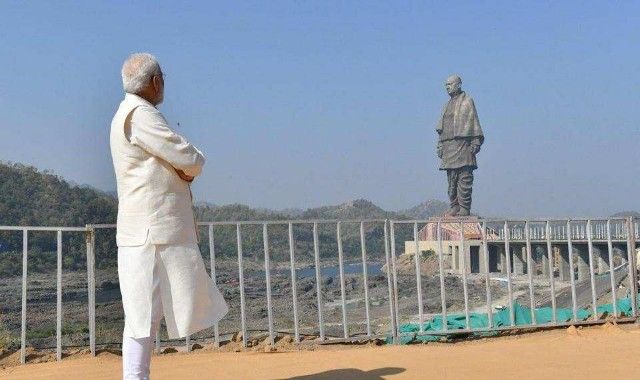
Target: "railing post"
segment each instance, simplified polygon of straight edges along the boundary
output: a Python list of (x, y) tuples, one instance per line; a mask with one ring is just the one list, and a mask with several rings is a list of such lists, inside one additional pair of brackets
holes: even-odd
[(530, 309), (530, 313), (532, 325), (536, 325), (537, 324), (535, 312), (535, 304), (533, 284), (533, 274), (534, 269), (531, 243), (530, 230), (530, 226), (528, 221), (525, 221), (524, 227), (525, 247), (526, 251), (528, 283), (529, 287)]
[(241, 224), (237, 222), (236, 227), (237, 249), (237, 255), (239, 274), (240, 303), (241, 309), (241, 319), (242, 337), (243, 347), (247, 347), (248, 338), (246, 333), (248, 333), (246, 324), (245, 297), (244, 283), (243, 260), (242, 238), (241, 231)]
[(391, 257), (391, 266), (393, 281), (393, 292), (395, 313), (396, 325), (396, 331), (395, 333), (398, 338), (399, 343), (400, 331), (400, 319), (398, 301), (398, 289), (396, 264), (396, 260), (395, 235), (395, 231), (394, 222), (390, 220), (390, 235)]
[(341, 300), (342, 306), (342, 316), (343, 332), (343, 336), (346, 340), (349, 337), (347, 321), (346, 302), (346, 294), (344, 273), (343, 250), (341, 232), (341, 222), (338, 221), (336, 225), (336, 233), (338, 252), (339, 277), (340, 281)]
[(515, 314), (513, 302), (513, 294), (511, 274), (511, 262), (510, 239), (511, 231), (509, 227), (508, 221), (505, 220), (503, 230), (504, 228), (504, 239), (505, 259), (507, 268), (506, 272), (507, 276), (507, 285), (509, 305), (508, 305), (510, 325), (515, 327)]
[(57, 251), (56, 288), (57, 288), (56, 293), (56, 358), (59, 362), (62, 358), (62, 347), (61, 343), (62, 325), (62, 231), (58, 229), (57, 234)]
[(368, 277), (367, 258), (366, 241), (366, 237), (364, 229), (364, 222), (360, 222), (361, 253), (362, 257), (363, 278), (363, 282), (365, 303), (365, 312), (367, 324), (367, 335), (370, 337), (372, 334), (371, 328), (370, 311), (369, 301), (368, 284)]
[(572, 299), (572, 311), (573, 321), (577, 323), (577, 301), (575, 281), (574, 265), (573, 256), (573, 248), (571, 226), (571, 220), (567, 220), (567, 233), (566, 235), (568, 251), (569, 260), (570, 278), (571, 289)]
[(464, 300), (465, 320), (465, 325), (467, 330), (471, 329), (470, 319), (469, 300), (468, 288), (467, 279), (467, 258), (470, 262), (470, 254), (468, 257), (465, 246), (464, 226), (464, 222), (462, 220), (459, 224), (460, 230), (460, 247), (462, 275), (462, 280)]
[(486, 286), (486, 301), (488, 321), (488, 327), (493, 329), (492, 297), (491, 299), (490, 273), (491, 273), (490, 269), (489, 250), (487, 245), (486, 226), (484, 220), (480, 225), (481, 229), (481, 233), (483, 252), (483, 257), (484, 265), (486, 269), (485, 288)]
[(598, 320), (597, 309), (597, 294), (595, 282), (595, 275), (594, 260), (593, 247), (592, 224), (592, 220), (587, 220), (586, 231), (588, 246), (589, 269), (590, 273), (590, 279), (592, 298), (592, 305), (593, 321)]
[(554, 268), (553, 249), (551, 241), (551, 233), (550, 222), (546, 220), (545, 227), (545, 234), (547, 251), (547, 255), (549, 270), (549, 276), (551, 297), (552, 313), (552, 319), (551, 321), (554, 325), (557, 321), (556, 300), (555, 283)]
[(273, 345), (275, 344), (274, 328), (273, 318), (272, 301), (271, 284), (270, 263), (269, 244), (268, 229), (268, 225), (264, 222), (263, 228), (264, 264), (266, 285), (267, 301), (268, 323), (269, 336), (270, 344)]
[(318, 314), (319, 330), (320, 340), (325, 340), (323, 310), (322, 287), (321, 280), (320, 257), (319, 247), (318, 230), (318, 223), (314, 221), (313, 226), (314, 254), (315, 266), (317, 302)]
[(419, 331), (420, 333), (424, 332), (424, 316), (423, 307), (424, 309), (422, 294), (421, 269), (419, 242), (418, 231), (418, 226), (417, 222), (413, 224), (413, 230), (415, 250), (414, 260), (416, 273), (416, 283), (418, 304), (419, 324)]
[[(210, 224), (208, 226), (209, 249), (210, 257), (210, 274), (213, 282), (217, 287), (217, 282), (215, 254), (215, 244), (213, 226), (214, 225)], [(218, 348), (220, 343), (219, 338), (219, 322), (214, 323), (214, 346)]]
[(638, 318), (638, 306), (637, 302), (638, 296), (637, 270), (636, 267), (636, 244), (635, 229), (633, 217), (628, 217), (626, 221), (627, 239), (628, 262), (629, 268), (629, 284), (631, 292), (631, 296), (632, 316)]
[(22, 260), (22, 302), (21, 321), (21, 343), (20, 360), (21, 364), (25, 364), (26, 360), (26, 325), (27, 291), (27, 277), (28, 255), (28, 231), (25, 227), (23, 230), (23, 240), (22, 245), (23, 249)]
[(615, 278), (615, 268), (613, 260), (613, 247), (611, 233), (611, 229), (610, 220), (607, 220), (606, 225), (607, 251), (608, 250), (609, 273), (611, 288), (612, 300), (612, 304), (615, 318), (619, 317), (618, 316), (617, 303), (616, 286), (617, 284)]
[(96, 339), (95, 316), (95, 310), (96, 306), (95, 301), (95, 229), (89, 225), (87, 225), (85, 234), (86, 242), (87, 266), (87, 276), (88, 298), (89, 326), (89, 344), (92, 357), (96, 355)]
[(289, 245), (290, 265), (291, 279), (293, 309), (294, 331), (294, 340), (296, 343), (300, 343), (299, 327), (297, 305), (297, 283), (296, 279), (295, 256), (295, 246), (293, 230), (293, 224), (288, 222), (288, 239)]
[(393, 341), (394, 345), (399, 343), (397, 332), (397, 316), (395, 312), (394, 291), (394, 274), (392, 268), (389, 245), (390, 245), (389, 240), (388, 225), (389, 221), (385, 219), (384, 226), (384, 232), (385, 256), (387, 272), (387, 278), (388, 292), (390, 312), (390, 316), (392, 336)]
[(441, 307), (443, 331), (448, 331), (446, 298), (444, 274), (443, 251), (442, 239), (441, 222), (442, 221), (438, 220), (436, 228), (438, 228), (436, 232), (438, 244), (437, 243), (438, 253), (438, 261), (439, 275), (441, 295)]

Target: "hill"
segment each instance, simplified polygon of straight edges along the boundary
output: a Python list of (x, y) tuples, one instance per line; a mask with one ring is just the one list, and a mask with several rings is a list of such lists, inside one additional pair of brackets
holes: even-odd
[[(113, 192), (109, 193), (86, 186), (73, 184), (54, 174), (21, 164), (0, 162), (0, 225), (59, 226), (80, 226), (93, 223), (115, 223), (117, 212), (117, 198)], [(365, 199), (358, 199), (337, 205), (317, 207), (304, 210), (290, 209), (279, 211), (236, 204), (222, 206), (209, 203), (198, 203), (195, 207), (196, 218), (200, 221), (303, 220), (316, 219), (342, 220), (426, 218), (439, 213), (446, 205), (439, 201), (428, 201), (402, 212), (387, 211)], [(34, 232), (29, 235), (29, 271), (54, 269), (56, 244), (54, 233)], [(5, 252), (0, 258), (0, 274), (21, 273), (21, 258), (22, 236), (19, 232), (0, 232), (0, 252)], [(81, 233), (65, 234), (63, 243), (64, 251), (64, 269), (85, 268), (85, 253), (84, 238)], [(116, 259), (115, 230), (99, 231), (96, 242), (96, 262), (97, 266), (114, 265)], [(223, 254), (234, 254), (236, 245), (234, 228), (221, 228), (216, 233), (216, 249)], [(343, 228), (344, 251), (347, 256), (359, 254), (359, 227), (354, 224), (346, 224)], [(322, 255), (334, 255), (337, 249), (335, 228), (320, 225), (319, 234)], [(257, 227), (245, 226), (243, 230), (247, 255), (262, 250), (261, 233)], [(294, 228), (294, 236), (301, 251), (312, 251), (313, 239), (309, 225)], [(373, 246), (382, 246), (383, 229), (381, 224), (365, 226), (367, 238)], [(275, 233), (270, 243), (286, 252), (287, 241), (285, 233)], [(203, 252), (208, 250), (206, 238), (202, 238), (201, 245)]]
[(610, 216), (614, 218), (625, 217), (632, 217), (639, 218), (640, 216), (640, 212), (634, 211), (621, 211)]
[[(45, 171), (39, 171), (33, 167), (14, 163), (0, 164), (0, 224), (5, 225), (32, 226), (82, 226), (89, 223), (99, 223), (116, 220), (117, 211), (117, 200), (108, 194), (90, 187), (73, 185), (56, 175)], [(29, 271), (51, 269), (55, 263), (55, 257), (50, 254), (56, 250), (56, 238), (53, 232), (31, 232), (29, 238)], [(19, 232), (0, 232), (0, 270), (0, 275), (21, 271), (21, 258), (22, 236)], [(63, 233), (64, 269), (75, 269), (85, 266), (84, 236), (80, 233)], [(109, 251), (115, 250), (115, 244), (106, 240), (102, 241), (98, 244), (104, 244), (103, 249)]]
[(325, 206), (316, 208), (312, 208), (305, 211), (300, 215), (300, 219), (335, 219), (339, 220), (368, 219), (381, 219), (393, 217), (397, 217), (396, 213), (386, 211), (369, 201), (364, 199), (360, 199), (333, 206)]
[(199, 221), (247, 221), (270, 220), (280, 220), (289, 218), (287, 215), (267, 209), (262, 209), (252, 208), (249, 206), (241, 204), (233, 204), (221, 206), (211, 204), (206, 202), (204, 203), (197, 203), (195, 206), (196, 219)]
[(117, 200), (109, 194), (87, 186), (80, 186), (72, 185), (60, 177), (45, 171), (39, 171), (33, 167), (20, 164), (0, 164), (0, 212), (2, 224), (9, 225), (56, 226), (78, 226), (90, 223), (95, 223), (115, 220), (117, 213)]
[(448, 204), (442, 201), (436, 200), (429, 200), (413, 207), (402, 211), (400, 213), (410, 218), (415, 219), (426, 219), (430, 217), (443, 214), (449, 208)]

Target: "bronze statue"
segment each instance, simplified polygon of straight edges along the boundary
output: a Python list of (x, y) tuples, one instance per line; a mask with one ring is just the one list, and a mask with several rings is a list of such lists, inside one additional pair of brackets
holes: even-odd
[(445, 86), (450, 98), (443, 110), (441, 118), (436, 128), (439, 135), (437, 150), (438, 156), (441, 160), (440, 170), (446, 170), (448, 181), (448, 193), (450, 201), (450, 208), (444, 215), (449, 216), (466, 216), (470, 215), (472, 199), (473, 171), (477, 168), (476, 155), (479, 151), (484, 139), (483, 133), (480, 125), (473, 99), (461, 89), (462, 80), (458, 75), (452, 75), (446, 81)]

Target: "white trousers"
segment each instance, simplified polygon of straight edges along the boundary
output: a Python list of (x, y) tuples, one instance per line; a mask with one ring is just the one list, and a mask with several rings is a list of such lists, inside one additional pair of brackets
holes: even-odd
[(148, 380), (150, 373), (150, 364), (151, 356), (154, 346), (154, 339), (159, 329), (163, 314), (163, 310), (160, 289), (160, 277), (158, 274), (158, 268), (154, 267), (152, 302), (151, 327), (149, 337), (137, 338), (130, 337), (123, 333), (122, 355), (123, 369), (123, 380)]
[(125, 320), (123, 335), (123, 379), (148, 379), (153, 341), (159, 326), (160, 320), (164, 317), (168, 335), (170, 339), (185, 337), (215, 324), (227, 313), (228, 307), (220, 291), (207, 273), (197, 244), (193, 243), (166, 245), (155, 245), (148, 239), (144, 245), (131, 247), (118, 247), (118, 270)]
[(152, 292), (157, 291), (161, 300), (167, 332), (170, 339), (177, 339), (192, 335), (201, 330), (211, 327), (227, 313), (228, 307), (222, 295), (212, 279), (208, 275), (197, 243), (179, 243), (168, 245), (156, 245), (149, 238), (144, 245), (118, 247), (118, 273), (125, 319), (124, 335), (133, 338), (143, 338), (149, 336), (152, 320)]

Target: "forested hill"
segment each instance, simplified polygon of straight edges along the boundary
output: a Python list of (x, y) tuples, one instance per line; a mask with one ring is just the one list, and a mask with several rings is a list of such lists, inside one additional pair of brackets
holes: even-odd
[[(117, 199), (110, 195), (90, 187), (72, 185), (59, 176), (25, 165), (0, 163), (0, 225), (33, 226), (83, 226), (89, 223), (115, 222), (117, 213)], [(55, 234), (51, 232), (29, 232), (29, 271), (39, 271), (55, 265), (55, 259), (56, 241)], [(0, 232), (0, 275), (16, 274), (21, 271), (22, 234), (18, 232)], [(85, 266), (84, 236), (80, 233), (64, 233), (63, 238), (63, 268), (74, 270)], [(103, 241), (97, 244), (106, 250), (114, 251), (114, 243)]]
[(89, 223), (102, 223), (115, 221), (117, 213), (117, 199), (110, 195), (95, 189), (85, 186), (73, 186), (60, 177), (51, 173), (39, 171), (36, 168), (19, 164), (6, 164), (0, 163), (0, 224), (7, 225), (56, 226), (82, 226)]
[[(86, 186), (72, 185), (61, 177), (44, 171), (40, 171), (33, 167), (20, 164), (8, 164), (0, 162), (0, 224), (8, 225), (57, 226), (81, 226), (92, 223), (115, 223), (117, 212), (117, 199), (111, 194)], [(431, 200), (401, 212), (386, 211), (364, 198), (333, 206), (325, 206), (303, 210), (285, 210), (279, 211), (255, 208), (239, 204), (220, 206), (204, 203), (196, 204), (196, 215), (200, 221), (223, 220), (308, 219), (371, 219), (419, 217), (424, 218), (442, 213), (448, 206), (443, 202)]]
[[(86, 186), (75, 185), (54, 174), (21, 164), (0, 162), (0, 225), (31, 226), (83, 226), (87, 224), (115, 223), (117, 214), (117, 198), (112, 194)], [(444, 202), (429, 201), (402, 212), (386, 211), (364, 198), (337, 205), (317, 207), (304, 210), (291, 209), (282, 211), (254, 208), (239, 204), (219, 206), (201, 202), (194, 207), (198, 221), (212, 221), (336, 219), (340, 220), (425, 218), (443, 212), (447, 206)], [(55, 263), (52, 254), (56, 249), (55, 234), (50, 232), (29, 232), (29, 271), (38, 271)], [(22, 236), (19, 231), (9, 232), (0, 232), (0, 275), (21, 273)], [(63, 238), (63, 266), (69, 269), (83, 268), (85, 264), (84, 236), (80, 233), (64, 233)], [(113, 230), (99, 231), (96, 242), (96, 262), (98, 266), (115, 264), (115, 235)], [(359, 231), (353, 226), (345, 226), (343, 234), (346, 255), (359, 255)], [(233, 254), (235, 247), (235, 230), (215, 232), (220, 235), (215, 244), (220, 246), (220, 254)], [(335, 249), (335, 231), (322, 228), (319, 233), (322, 246), (322, 254), (332, 254)], [(383, 235), (382, 227), (378, 225), (368, 225), (365, 232), (372, 243), (380, 242)], [(300, 227), (294, 231), (295, 238), (300, 240), (299, 244), (308, 244), (312, 241), (308, 228)], [(248, 231), (246, 252), (262, 250), (262, 243)], [(286, 239), (274, 235), (273, 244), (286, 246)], [(204, 239), (201, 243), (203, 250), (207, 249)]]

